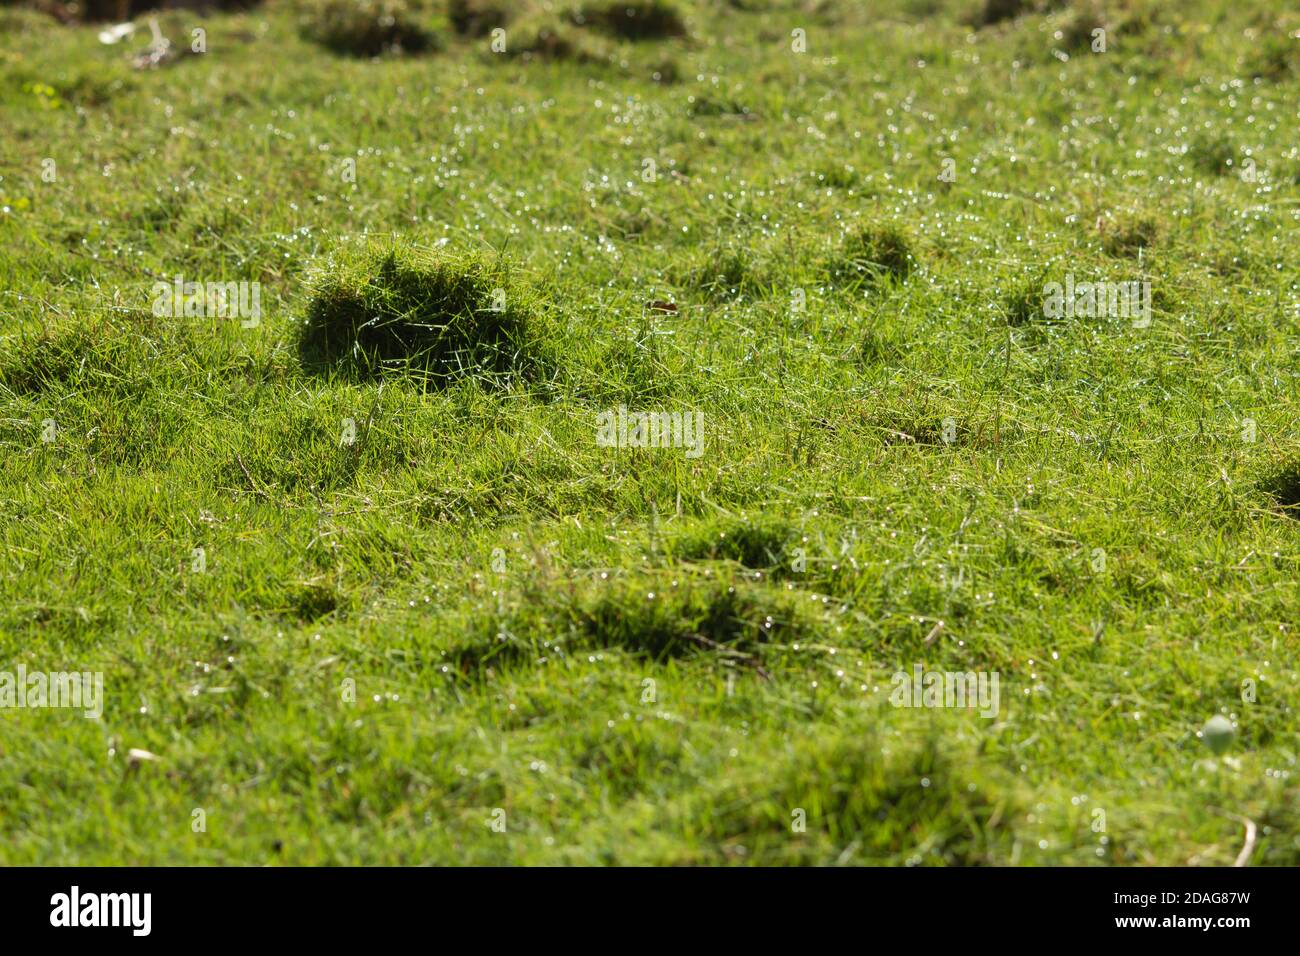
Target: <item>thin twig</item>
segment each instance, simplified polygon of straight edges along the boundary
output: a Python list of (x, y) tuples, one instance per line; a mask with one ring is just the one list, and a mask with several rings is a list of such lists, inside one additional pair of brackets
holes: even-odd
[(253, 493), (260, 495), (265, 498), (269, 497), (266, 492), (257, 487), (257, 485), (246, 466), (242, 460), (242, 456), (237, 452), (236, 459)]
[(1255, 845), (1257, 829), (1256, 824), (1248, 818), (1239, 817), (1245, 828), (1245, 843), (1232, 866), (1240, 868), (1247, 865)]

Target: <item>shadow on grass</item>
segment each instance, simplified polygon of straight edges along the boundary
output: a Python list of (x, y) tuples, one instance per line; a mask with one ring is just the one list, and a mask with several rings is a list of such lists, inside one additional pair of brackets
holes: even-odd
[(1290, 518), (1300, 521), (1300, 461), (1292, 464), (1282, 471), (1260, 482), (1260, 489), (1276, 503), (1278, 511)]

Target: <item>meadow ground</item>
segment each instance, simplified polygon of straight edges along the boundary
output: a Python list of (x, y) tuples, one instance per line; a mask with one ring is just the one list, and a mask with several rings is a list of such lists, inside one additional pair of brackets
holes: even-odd
[[(103, 673), (103, 712), (9, 706), (0, 711), (0, 863), (341, 863), (1300, 864), (1296, 691), (1300, 481), (1295, 334), (1300, 316), (1300, 15), (1265, 2), (1051, 4), (946, 0), (534, 3), (507, 20), (489, 3), (269, 3), (240, 13), (161, 13), (170, 55), (138, 70), (148, 23), (118, 44), (24, 7), (0, 11), (0, 670)], [(997, 674), (997, 710), (893, 706), (895, 672)], [(1149, 322), (1111, 312), (1048, 315), (1051, 283), (1149, 282)], [(620, 407), (702, 423), (702, 443), (642, 449), (600, 430)], [(260, 317), (166, 307), (176, 276), (183, 282), (258, 283)], [(1234, 725), (1219, 753), (1199, 733), (1215, 714)]]

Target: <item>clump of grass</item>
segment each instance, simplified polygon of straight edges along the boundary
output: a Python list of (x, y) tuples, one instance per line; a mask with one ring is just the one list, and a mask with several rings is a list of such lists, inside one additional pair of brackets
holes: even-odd
[(104, 366), (118, 372), (117, 361), (128, 356), (116, 354), (117, 337), (105, 335), (101, 329), (75, 327), (55, 332), (44, 329), (38, 336), (22, 340), (17, 346), (7, 342), (4, 355), (0, 362), (0, 387), (17, 395), (34, 394), (75, 383), (88, 367), (93, 372)]
[(1193, 140), (1189, 145), (1186, 153), (1194, 168), (1204, 173), (1212, 175), (1226, 175), (1232, 168), (1236, 152), (1231, 142), (1225, 136), (1219, 135), (1202, 134)]
[(856, 169), (847, 163), (824, 161), (818, 165), (815, 174), (818, 183), (831, 188), (850, 188), (858, 184), (860, 178)]
[(757, 287), (758, 283), (751, 265), (742, 249), (719, 247), (701, 251), (676, 275), (676, 282), (686, 288), (697, 291), (714, 300), (734, 298)]
[(1300, 462), (1294, 462), (1284, 469), (1261, 482), (1260, 489), (1271, 498), (1288, 517), (1300, 519)]
[(1160, 230), (1158, 222), (1152, 217), (1143, 213), (1122, 213), (1112, 218), (1104, 218), (1100, 220), (1099, 227), (1103, 248), (1107, 254), (1116, 257), (1135, 257), (1139, 251), (1151, 248), (1157, 240)]
[(1208, 266), (1216, 275), (1233, 278), (1240, 278), (1260, 268), (1259, 258), (1248, 249), (1234, 245), (1229, 247), (1217, 249), (1204, 253), (1200, 257), (1208, 262)]
[(847, 421), (856, 434), (869, 436), (885, 445), (902, 447), (947, 446), (943, 433), (950, 425), (955, 431), (962, 446), (970, 446), (969, 437), (979, 429), (965, 411), (946, 399), (937, 401), (933, 395), (910, 388), (896, 394), (875, 390), (869, 399), (849, 407)]
[(651, 66), (651, 78), (654, 82), (666, 85), (677, 83), (681, 81), (681, 71), (675, 59), (668, 57), (658, 61)]
[(577, 389), (585, 396), (594, 401), (610, 402), (623, 401), (631, 404), (648, 401), (662, 401), (668, 399), (681, 381), (681, 371), (667, 366), (660, 350), (651, 343), (647, 345), (631, 337), (619, 337), (593, 354), (574, 371)]
[(599, 648), (621, 649), (642, 658), (659, 661), (697, 655), (725, 658), (731, 663), (760, 668), (765, 644), (796, 639), (806, 628), (793, 597), (763, 585), (717, 580), (688, 580), (639, 576), (575, 591), (535, 590), (521, 609), (502, 620), (487, 620), (451, 649), (450, 656), (460, 674), (479, 675), (489, 667), (517, 666), (532, 658), (561, 656)]
[(845, 237), (829, 266), (830, 275), (836, 280), (853, 279), (873, 281), (883, 278), (899, 281), (906, 279), (915, 268), (916, 258), (913, 252), (911, 239), (903, 229), (892, 223), (861, 225)]
[(686, 36), (687, 30), (685, 20), (677, 5), (666, 0), (596, 0), (583, 4), (575, 16), (576, 22), (588, 24), (621, 38), (636, 41)]
[(1021, 16), (1032, 11), (1033, 7), (1031, 0), (984, 0), (983, 4), (968, 15), (967, 20), (972, 26), (979, 28), (995, 25)]
[(507, 34), (505, 55), (527, 61), (536, 59), (543, 60), (581, 62), (596, 62), (603, 59), (604, 55), (599, 43), (568, 21), (560, 17), (544, 13), (537, 13), (522, 18), (512, 25)]
[(1246, 73), (1252, 77), (1278, 82), (1300, 74), (1300, 43), (1281, 32), (1269, 31), (1257, 40), (1252, 54), (1245, 67)]
[(420, 6), (405, 0), (306, 0), (300, 4), (300, 30), (305, 37), (339, 54), (361, 57), (372, 57), (388, 53), (419, 53), (437, 49), (439, 37), (425, 22), (425, 13)]
[(1043, 297), (1043, 281), (1041, 276), (1030, 280), (1024, 281), (1014, 286), (1002, 299), (1002, 311), (1008, 324), (1019, 327), (1044, 318)]
[[(63, 3), (56, 0), (25, 0), (26, 4), (47, 15), (65, 23), (114, 22), (130, 20), (149, 12), (157, 12), (159, 8), (173, 6), (158, 0), (79, 0), (73, 3)], [(260, 5), (261, 0), (196, 0), (191, 3), (177, 5), (221, 11), (239, 11), (251, 9)], [(24, 0), (3, 0), (7, 4), (24, 3)]]
[(693, 117), (741, 117), (748, 118), (752, 115), (748, 106), (730, 97), (714, 97), (706, 95), (700, 95), (691, 97), (689, 113)]
[(875, 327), (869, 327), (863, 334), (857, 348), (857, 362), (863, 368), (896, 364), (903, 356), (903, 346), (892, 336)]
[[(979, 866), (1008, 861), (1023, 797), (1002, 782), (975, 778), (968, 755), (960, 755), (933, 730), (901, 743), (885, 742), (865, 727), (862, 733), (837, 738), (819, 734), (788, 754), (781, 763), (738, 774), (689, 815), (709, 836), (711, 845), (733, 846), (742, 842), (752, 863), (765, 864), (801, 862), (824, 866), (843, 860), (848, 846), (856, 863)], [(793, 807), (806, 814), (807, 830), (795, 841), (788, 839)]]
[[(138, 83), (126, 61), (113, 61), (93, 64), (72, 62), (63, 68), (47, 82), (40, 71), (21, 63), (13, 73), (14, 83), (28, 104), (44, 110), (54, 111), (78, 107), (99, 107), (120, 96), (131, 94)], [(0, 36), (7, 31), (0, 29)]]
[(449, 0), (447, 7), (447, 16), (455, 31), (462, 36), (479, 37), (485, 36), (495, 29), (503, 27), (511, 20), (512, 7), (501, 0)]
[(619, 209), (607, 225), (607, 230), (625, 240), (635, 240), (645, 235), (653, 229), (657, 222), (653, 212), (644, 207), (632, 209)]
[(143, 383), (157, 376), (156, 370), (138, 344), (142, 340), (149, 341), (148, 355), (156, 359), (163, 357), (180, 365), (192, 354), (194, 329), (180, 320), (161, 320), (144, 311), (124, 311), (92, 319), (88, 324), (59, 324), (29, 335), (7, 340), (0, 352), (0, 392), (7, 391), (19, 396), (84, 389), (91, 383), (111, 393), (137, 394)]
[(291, 613), (299, 620), (307, 622), (315, 622), (337, 610), (339, 603), (339, 597), (333, 588), (322, 584), (307, 583), (298, 586), (291, 596)]
[(786, 599), (768, 589), (714, 581), (700, 584), (685, 583), (675, 588), (638, 581), (619, 585), (612, 591), (587, 602), (580, 601), (570, 610), (585, 646), (620, 647), (659, 660), (696, 653), (719, 654), (758, 665), (759, 646), (774, 640), (784, 641), (799, 633), (800, 625)]
[(945, 5), (943, 0), (904, 0), (902, 9), (908, 18), (914, 20), (924, 20), (938, 16), (944, 12)]
[(313, 289), (298, 347), (305, 366), (316, 369), (341, 368), (369, 377), (384, 371), (405, 370), (440, 383), (467, 376), (498, 381), (516, 376), (534, 379), (551, 361), (550, 343), (536, 330), (532, 295), (511, 281), (509, 265), (499, 259), (489, 260), (477, 255), (392, 247), (347, 254), (329, 265)]
[(731, 560), (751, 569), (769, 569), (782, 567), (787, 548), (801, 538), (798, 531), (780, 519), (760, 518), (754, 520), (736, 521), (710, 525), (686, 537), (677, 545), (676, 552), (679, 557), (688, 560)]
[(1107, 28), (1104, 13), (1096, 5), (1086, 4), (1071, 8), (1062, 15), (1053, 34), (1053, 39), (1059, 43), (1063, 49), (1069, 52), (1087, 51), (1091, 49), (1094, 29)]

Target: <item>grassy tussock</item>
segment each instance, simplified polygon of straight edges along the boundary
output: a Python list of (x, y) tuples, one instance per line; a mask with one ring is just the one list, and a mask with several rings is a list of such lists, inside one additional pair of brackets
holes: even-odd
[(486, 36), (496, 29), (505, 27), (511, 20), (513, 12), (521, 4), (513, 4), (497, 0), (447, 0), (447, 16), (456, 32), (462, 36), (479, 37)]
[(881, 280), (904, 281), (918, 265), (911, 238), (904, 229), (893, 223), (859, 225), (845, 235), (828, 267), (830, 275), (838, 281), (869, 283)]
[(507, 261), (480, 255), (372, 245), (360, 250), (345, 250), (329, 262), (313, 285), (299, 341), (299, 351), (305, 366), (319, 370), (344, 369), (366, 377), (397, 371), (419, 375), (436, 385), (466, 377), (502, 384), (512, 379), (533, 380), (543, 373), (554, 351), (540, 330), (534, 295), (514, 277)]
[(685, 560), (727, 560), (736, 562), (745, 568), (767, 570), (787, 568), (793, 559), (793, 551), (803, 540), (797, 529), (786, 522), (767, 517), (752, 521), (721, 522), (699, 530), (687, 537), (676, 546), (676, 555)]
[(581, 5), (574, 14), (575, 21), (593, 26), (614, 36), (633, 41), (646, 41), (687, 35), (687, 27), (681, 8), (669, 0), (590, 0)]
[[(722, 855), (766, 865), (827, 865), (838, 864), (984, 866), (1008, 863), (1025, 801), (1006, 781), (989, 782), (971, 773), (970, 757), (932, 731), (920, 730), (900, 741), (886, 741), (865, 725), (860, 736), (841, 737), (829, 735), (810, 741), (774, 767), (755, 769), (709, 801), (721, 811), (709, 812), (697, 805), (693, 822), (710, 834), (711, 841), (722, 847)], [(899, 825), (900, 820), (915, 821), (911, 826)]]
[(385, 54), (418, 54), (436, 50), (440, 45), (440, 38), (431, 25), (431, 13), (420, 0), (298, 0), (301, 34), (336, 53), (359, 57), (373, 57)]

